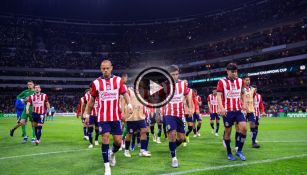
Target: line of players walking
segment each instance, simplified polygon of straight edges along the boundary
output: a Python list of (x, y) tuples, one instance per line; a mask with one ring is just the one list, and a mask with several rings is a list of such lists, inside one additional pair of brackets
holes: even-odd
[[(124, 157), (131, 157), (130, 150), (134, 150), (135, 146), (135, 139), (140, 149), (140, 157), (150, 157), (152, 153), (148, 150), (149, 136), (149, 131), (153, 134), (153, 141), (159, 144), (161, 141), (162, 129), (165, 136), (169, 141), (169, 148), (171, 156), (171, 166), (175, 168), (180, 166), (176, 154), (176, 148), (182, 144), (186, 146), (189, 141), (189, 134), (193, 131), (195, 137), (199, 137), (202, 121), (200, 114), (201, 99), (195, 90), (189, 89), (187, 81), (179, 80), (179, 68), (175, 65), (170, 66), (168, 71), (175, 81), (175, 94), (172, 100), (160, 109), (152, 109), (145, 106), (137, 100), (134, 88), (124, 85), (128, 78), (124, 73), (120, 78), (112, 74), (113, 66), (109, 60), (104, 60), (101, 64), (101, 70), (103, 75), (92, 82), (89, 89), (80, 100), (79, 109), (77, 116), (81, 116), (84, 132), (84, 138), (90, 142), (89, 148), (93, 148), (93, 141), (92, 137), (94, 126), (96, 131), (95, 140), (95, 145), (98, 145), (98, 136), (102, 135), (102, 155), (105, 167), (105, 174), (111, 174), (111, 167), (116, 165), (115, 153), (124, 148)], [(249, 121), (252, 138), (252, 147), (257, 148), (261, 147), (256, 143), (260, 115), (265, 115), (261, 96), (256, 92), (256, 88), (250, 86), (250, 77), (244, 77), (244, 80), (238, 77), (237, 65), (231, 62), (227, 67), (227, 77), (219, 80), (217, 86), (207, 98), (210, 115), (210, 125), (212, 129), (212, 133), (218, 136), (220, 115), (223, 119), (224, 126), (223, 143), (227, 151), (227, 159), (232, 161), (236, 159), (233, 155), (230, 145), (231, 131), (232, 126), (235, 125), (236, 132), (235, 136), (236, 154), (242, 161), (246, 160), (242, 150), (246, 137), (246, 121)], [(110, 135), (113, 135), (113, 146), (109, 150)], [(155, 136), (154, 129), (155, 122), (158, 126), (158, 132)], [(214, 121), (216, 121), (216, 127), (214, 127)], [(195, 125), (196, 120), (199, 123)]]

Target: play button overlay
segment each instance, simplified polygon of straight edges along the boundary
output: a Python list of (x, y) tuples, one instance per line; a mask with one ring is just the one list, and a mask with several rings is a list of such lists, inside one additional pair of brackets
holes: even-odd
[(161, 68), (157, 67), (151, 67), (144, 70), (140, 73), (138, 75), (134, 83), (134, 89), (137, 99), (144, 105), (148, 107), (155, 108), (159, 108), (165, 105), (173, 98), (174, 94), (174, 90), (175, 84), (173, 79), (169, 73), (165, 70)]

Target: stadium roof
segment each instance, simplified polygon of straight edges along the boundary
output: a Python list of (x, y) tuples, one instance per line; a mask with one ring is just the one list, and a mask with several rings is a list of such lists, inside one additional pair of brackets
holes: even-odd
[(84, 20), (107, 20), (111, 21), (130, 20), (145, 20), (160, 19), (181, 17), (212, 13), (218, 11), (231, 8), (235, 8), (245, 3), (251, 2), (253, 0), (21, 0), (5, 0), (1, 2), (0, 12), (5, 13), (21, 14), (26, 15), (47, 17), (56, 18), (81, 19)]

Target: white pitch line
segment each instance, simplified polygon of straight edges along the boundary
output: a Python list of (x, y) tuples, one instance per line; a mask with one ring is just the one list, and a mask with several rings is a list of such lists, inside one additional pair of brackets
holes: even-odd
[(0, 160), (3, 160), (16, 158), (27, 157), (35, 156), (48, 155), (53, 154), (66, 153), (75, 152), (89, 150), (91, 149), (79, 149), (77, 150), (70, 150), (64, 151), (48, 152), (40, 153), (32, 154), (20, 155), (14, 156), (4, 157), (0, 157)]
[(224, 165), (220, 166), (215, 166), (206, 168), (196, 169), (184, 171), (172, 173), (162, 174), (160, 175), (180, 175), (190, 173), (201, 172), (203, 171), (218, 170), (233, 167), (239, 167), (251, 165), (265, 163), (271, 163), (277, 161), (285, 160), (289, 159), (298, 158), (307, 157), (307, 154), (303, 154), (299, 155), (295, 155), (291, 156), (283, 157), (272, 159), (262, 160), (250, 162), (243, 163), (237, 164)]
[[(291, 140), (293, 141), (287, 140), (289, 141), (285, 140), (277, 141), (278, 140), (274, 140), (270, 141), (268, 140), (266, 141), (259, 141), (259, 143), (300, 143), (301, 142), (302, 143), (307, 142), (307, 140)], [(212, 144), (219, 144), (223, 142), (221, 141), (219, 142), (207, 142), (205, 143)]]

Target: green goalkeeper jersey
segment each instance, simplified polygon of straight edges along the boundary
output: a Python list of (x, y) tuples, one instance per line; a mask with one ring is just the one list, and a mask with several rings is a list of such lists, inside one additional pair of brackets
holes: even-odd
[(28, 99), (28, 97), (32, 95), (32, 93), (33, 95), (35, 91), (33, 90), (27, 89), (23, 91), (18, 95), (17, 94), (17, 98), (18, 100), (22, 99), (26, 102)]

